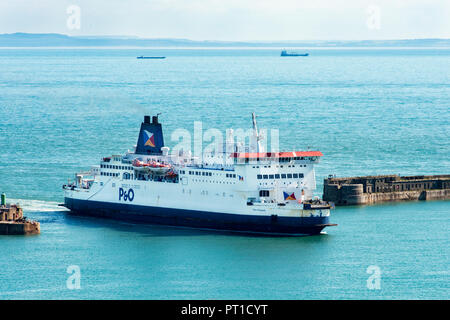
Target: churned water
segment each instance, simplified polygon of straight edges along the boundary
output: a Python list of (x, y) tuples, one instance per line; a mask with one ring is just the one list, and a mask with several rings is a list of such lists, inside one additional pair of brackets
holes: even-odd
[[(339, 224), (324, 235), (300, 238), (257, 237), (153, 226), (143, 226), (95, 219), (70, 217), (56, 205), (62, 201), (62, 185), (76, 172), (97, 164), (101, 157), (124, 152), (136, 143), (139, 126), (144, 114), (161, 113), (167, 145), (172, 146), (171, 133), (180, 128), (193, 131), (193, 121), (202, 121), (204, 129), (250, 128), (252, 111), (257, 113), (260, 128), (279, 129), (281, 150), (321, 150), (325, 156), (316, 169), (319, 195), (324, 177), (331, 173), (340, 176), (379, 174), (438, 174), (450, 172), (450, 49), (309, 49), (310, 57), (281, 58), (275, 49), (175, 49), (0, 49), (0, 191), (22, 203), (26, 216), (41, 221), (41, 236), (0, 236), (0, 299), (114, 298), (125, 299), (204, 299), (208, 298), (261, 299), (450, 299), (449, 201), (397, 203), (363, 207), (338, 208), (333, 212), (332, 221)], [(79, 266), (81, 277), (79, 290), (67, 289), (68, 266)], [(136, 60), (138, 55), (164, 55), (166, 60)], [(381, 272), (368, 274), (367, 269)]]

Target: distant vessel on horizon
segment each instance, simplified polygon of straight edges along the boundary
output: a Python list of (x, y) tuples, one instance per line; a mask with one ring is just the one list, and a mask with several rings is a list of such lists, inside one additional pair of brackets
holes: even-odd
[(283, 50), (281, 51), (281, 55), (282, 57), (291, 56), (309, 56), (309, 53), (294, 53), (296, 52), (289, 53), (285, 50)]
[(167, 57), (163, 56), (138, 56), (137, 59), (164, 59)]

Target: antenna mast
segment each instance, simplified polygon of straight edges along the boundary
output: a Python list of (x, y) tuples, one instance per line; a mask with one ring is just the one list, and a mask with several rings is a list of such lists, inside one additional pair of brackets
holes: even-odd
[(256, 151), (257, 153), (261, 152), (261, 147), (260, 142), (261, 138), (259, 134), (259, 132), (257, 126), (256, 115), (253, 111), (252, 114), (252, 119), (254, 134), (256, 141), (256, 146), (257, 150)]

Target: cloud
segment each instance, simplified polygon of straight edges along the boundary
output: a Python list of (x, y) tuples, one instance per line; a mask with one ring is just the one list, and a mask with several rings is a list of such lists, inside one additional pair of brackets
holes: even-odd
[[(159, 37), (188, 38), (198, 40), (210, 39), (223, 40), (300, 40), (323, 39), (385, 39), (431, 37), (443, 37), (450, 38), (450, 2), (446, 0), (321, 0), (310, 1), (290, 0), (42, 0), (37, 2), (26, 0), (17, 0), (0, 3), (0, 33), (15, 32), (51, 32), (78, 35), (135, 35), (143, 37)], [(81, 9), (81, 30), (68, 30), (66, 23), (68, 17), (66, 10), (69, 5), (78, 5)], [(369, 5), (379, 6), (381, 14), (380, 28), (376, 30), (367, 29), (367, 9)]]

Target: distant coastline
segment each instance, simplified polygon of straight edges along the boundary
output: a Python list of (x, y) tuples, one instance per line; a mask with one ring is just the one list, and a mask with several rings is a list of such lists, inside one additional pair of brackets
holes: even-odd
[(134, 37), (116, 36), (71, 36), (62, 34), (50, 33), (44, 34), (22, 33), (13, 33), (11, 34), (0, 34), (0, 47), (148, 47), (152, 48), (159, 47), (180, 47), (203, 48), (238, 47), (256, 48), (261, 47), (272, 47), (276, 48), (281, 47), (318, 47), (335, 48), (356, 47), (363, 48), (386, 47), (397, 47), (401, 48), (408, 47), (435, 47), (450, 48), (450, 39), (412, 39), (390, 40), (347, 40), (293, 41), (220, 41), (210, 40), (200, 41), (185, 39), (151, 39)]

